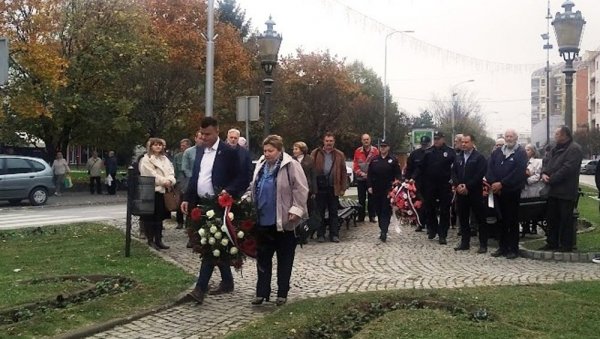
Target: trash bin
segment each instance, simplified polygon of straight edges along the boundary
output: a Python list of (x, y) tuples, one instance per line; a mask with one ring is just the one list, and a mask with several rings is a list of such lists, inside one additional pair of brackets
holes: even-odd
[(155, 178), (147, 176), (135, 176), (133, 179), (133, 196), (131, 214), (138, 216), (150, 215), (154, 214), (155, 194)]

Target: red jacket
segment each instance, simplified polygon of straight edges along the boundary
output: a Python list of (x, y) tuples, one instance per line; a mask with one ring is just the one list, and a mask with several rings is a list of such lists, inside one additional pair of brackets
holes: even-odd
[(371, 146), (369, 151), (366, 155), (362, 146), (356, 149), (354, 153), (353, 164), (353, 171), (355, 175), (355, 180), (366, 180), (366, 177), (362, 176), (366, 174), (371, 160), (379, 155), (379, 151), (375, 146)]

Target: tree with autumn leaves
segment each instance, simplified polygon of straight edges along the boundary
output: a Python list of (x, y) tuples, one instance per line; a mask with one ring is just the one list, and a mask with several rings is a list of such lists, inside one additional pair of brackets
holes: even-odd
[[(206, 2), (201, 0), (0, 0), (0, 34), (9, 37), (11, 62), (9, 85), (3, 89), (4, 102), (0, 117), (0, 137), (22, 132), (44, 139), (50, 159), (57, 150), (65, 151), (68, 144), (88, 145), (93, 148), (114, 149), (128, 154), (135, 144), (143, 144), (149, 136), (161, 136), (174, 146), (180, 138), (193, 136), (204, 110), (206, 46), (201, 34), (206, 28)], [(367, 132), (380, 137), (383, 87), (376, 74), (359, 63), (349, 64), (324, 52), (298, 53), (283, 57), (275, 72), (276, 82), (273, 95), (273, 132), (282, 135), (288, 143), (301, 139), (316, 147), (325, 130), (333, 130), (338, 136), (338, 146), (349, 154), (358, 142), (360, 134)], [(256, 45), (257, 32), (249, 33), (243, 10), (232, 0), (221, 1), (216, 22), (214, 115), (219, 119), (223, 130), (234, 127), (244, 130), (244, 125), (235, 120), (235, 97), (243, 95), (262, 95), (262, 73)], [(393, 143), (399, 146), (406, 132), (406, 119), (389, 99), (388, 135), (398, 140)], [(260, 145), (262, 125), (261, 121), (252, 123), (253, 145)]]

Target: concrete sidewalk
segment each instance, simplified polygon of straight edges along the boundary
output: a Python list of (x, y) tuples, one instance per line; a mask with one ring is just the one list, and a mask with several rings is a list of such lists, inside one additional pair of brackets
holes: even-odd
[(27, 200), (23, 200), (20, 205), (11, 205), (6, 201), (0, 201), (0, 209), (11, 209), (34, 208), (42, 207), (47, 208), (56, 207), (79, 206), (98, 205), (121, 204), (125, 204), (127, 201), (127, 191), (117, 191), (116, 195), (109, 195), (105, 193), (101, 195), (95, 194), (93, 195), (88, 192), (76, 192), (67, 190), (60, 195), (62, 196), (50, 196), (46, 204), (42, 206), (31, 206)]

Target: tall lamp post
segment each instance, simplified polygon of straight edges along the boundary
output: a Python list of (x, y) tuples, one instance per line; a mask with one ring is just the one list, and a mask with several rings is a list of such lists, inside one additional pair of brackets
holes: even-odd
[(550, 38), (549, 29), (550, 21), (552, 17), (550, 10), (550, 1), (548, 0), (547, 15), (546, 17), (547, 21), (547, 32), (540, 36), (546, 41), (542, 49), (546, 50), (547, 57), (545, 70), (546, 80), (546, 101), (545, 99), (546, 107), (546, 145), (550, 145), (550, 116), (551, 112), (550, 103), (550, 61), (549, 63), (550, 55), (550, 51), (553, 47), (549, 40)]
[(565, 9), (564, 13), (556, 12), (555, 19), (551, 22), (554, 28), (560, 55), (564, 60), (566, 64), (563, 72), (565, 76), (566, 104), (565, 117), (565, 125), (573, 131), (573, 92), (572, 94), (573, 75), (576, 71), (573, 67), (573, 62), (579, 52), (579, 45), (582, 37), (583, 27), (586, 23), (580, 11), (572, 12), (572, 8), (576, 5), (571, 1), (567, 0), (561, 6)]
[(456, 98), (458, 94), (456, 91), (456, 88), (461, 85), (465, 83), (473, 82), (476, 80), (472, 79), (470, 79), (458, 83), (452, 86), (452, 100), (451, 121), (451, 135), (452, 137), (451, 142), (454, 143), (455, 133), (455, 115), (457, 107), (457, 100)]
[(258, 37), (259, 53), (261, 61), (261, 66), (265, 72), (266, 76), (263, 80), (265, 87), (264, 118), (264, 137), (267, 137), (270, 133), (270, 98), (272, 91), (272, 86), (274, 81), (272, 78), (272, 74), (274, 69), (277, 64), (278, 54), (282, 39), (282, 36), (272, 29), (275, 24), (270, 15), (270, 17), (265, 23), (267, 27), (266, 31)]
[(386, 132), (387, 100), (387, 51), (388, 41), (389, 37), (397, 33), (412, 33), (415, 31), (409, 30), (396, 30), (389, 33), (385, 36), (384, 48), (384, 64), (383, 87), (383, 138), (386, 139)]

